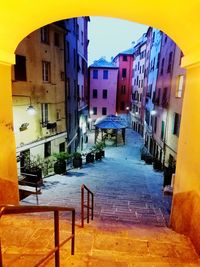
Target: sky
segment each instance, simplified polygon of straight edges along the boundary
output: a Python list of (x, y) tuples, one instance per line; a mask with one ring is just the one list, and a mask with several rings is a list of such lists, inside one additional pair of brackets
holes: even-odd
[(99, 59), (101, 56), (106, 57), (106, 60), (110, 61), (111, 57), (115, 57), (119, 52), (126, 50), (132, 47), (132, 42), (138, 40), (142, 35), (142, 34), (146, 32), (148, 28), (148, 26), (131, 22), (125, 20), (117, 19), (102, 17), (90, 17), (88, 37), (90, 41), (88, 49), (88, 65), (91, 65), (94, 61)]

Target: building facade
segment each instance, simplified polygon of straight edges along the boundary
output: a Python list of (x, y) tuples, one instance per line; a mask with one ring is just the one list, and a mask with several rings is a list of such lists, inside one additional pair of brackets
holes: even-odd
[(16, 50), (16, 63), (12, 70), (12, 86), (13, 108), (14, 124), (16, 145), (19, 170), (23, 168), (25, 157), (38, 157), (45, 160), (49, 158), (53, 152), (66, 151), (67, 143), (66, 121), (65, 112), (65, 93), (64, 38), (66, 31), (61, 27), (54, 23), (35, 31), (26, 37), (19, 45)]
[(115, 64), (111, 62), (107, 62), (104, 58), (100, 58), (100, 59), (96, 61), (91, 65), (89, 69), (90, 89), (90, 118), (93, 124), (96, 119), (103, 116), (112, 114), (116, 114), (116, 104), (117, 88), (118, 68)]
[(185, 84), (186, 73), (185, 69), (181, 68), (180, 63), (181, 65), (181, 59), (183, 55), (181, 51), (177, 45), (176, 45), (174, 53), (174, 59), (172, 71), (172, 78), (170, 94), (168, 112), (166, 124), (166, 138), (164, 150), (165, 156), (165, 161), (164, 165), (168, 167), (169, 167), (170, 163), (173, 166), (176, 162), (178, 145), (180, 125), (181, 120), (182, 106)]
[(118, 68), (118, 75), (117, 96), (117, 100), (116, 105), (117, 113), (120, 114), (128, 113), (131, 107), (131, 100), (132, 80), (132, 75), (133, 55), (133, 48), (132, 48), (125, 51), (119, 53), (114, 59), (115, 64)]
[(79, 149), (81, 150), (86, 146), (87, 142), (87, 136), (88, 114), (88, 81), (88, 49), (87, 51), (88, 45), (88, 27), (89, 17), (78, 17), (77, 20), (77, 51), (78, 73), (78, 86), (77, 90), (78, 96), (78, 114), (79, 126), (78, 131)]
[(172, 77), (174, 62), (174, 57), (176, 45), (166, 34), (162, 34), (162, 41), (160, 53), (160, 58), (158, 66), (158, 74), (156, 83), (155, 102), (154, 100), (155, 106), (155, 113), (154, 118), (152, 123), (153, 131), (153, 136), (154, 142), (152, 142), (152, 146), (150, 147), (150, 151), (152, 155), (159, 159), (165, 166), (166, 162), (166, 154), (165, 156), (166, 148), (166, 142), (168, 127), (169, 113), (170, 97), (172, 85)]
[(132, 83), (132, 98), (131, 119), (131, 124), (133, 129), (142, 135), (143, 135), (144, 126), (143, 124), (143, 120), (142, 101), (144, 92), (144, 77), (145, 67), (146, 47), (146, 34), (144, 34), (138, 41), (136, 45), (134, 47), (134, 60), (132, 70), (133, 74)]
[(78, 84), (78, 77), (77, 50), (77, 18), (74, 18), (63, 21), (64, 25), (67, 30), (67, 34), (65, 38), (65, 62), (66, 84), (66, 103), (67, 103), (66, 107), (67, 129), (68, 152), (71, 153), (76, 151), (79, 143), (78, 136), (78, 96), (77, 92)]
[(148, 150), (152, 155), (153, 153), (154, 146), (153, 133), (153, 129), (152, 129), (154, 117), (155, 102), (156, 86), (158, 74), (158, 70), (160, 62), (160, 52), (161, 48), (162, 34), (159, 30), (155, 29), (152, 29), (150, 41), (150, 44), (149, 59), (147, 70), (146, 98), (145, 119), (145, 143)]

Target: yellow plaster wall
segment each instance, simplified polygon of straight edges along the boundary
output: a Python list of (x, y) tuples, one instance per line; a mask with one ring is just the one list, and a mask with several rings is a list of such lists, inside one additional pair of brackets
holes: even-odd
[(13, 130), (12, 102), (11, 83), (11, 76), (10, 74), (11, 66), (4, 65), (0, 65), (0, 86), (1, 90), (0, 91), (0, 203), (14, 204), (18, 203), (17, 168), (16, 170), (16, 151)]

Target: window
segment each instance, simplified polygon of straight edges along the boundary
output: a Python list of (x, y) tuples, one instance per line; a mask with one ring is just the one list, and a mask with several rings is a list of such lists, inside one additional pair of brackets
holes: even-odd
[(93, 107), (93, 115), (97, 115), (97, 107)]
[(70, 60), (70, 45), (68, 41), (67, 40), (67, 44), (65, 45), (67, 45), (66, 52), (66, 59), (69, 64)]
[(160, 58), (160, 52), (158, 53), (157, 62), (157, 68), (159, 68)]
[(107, 115), (107, 109), (108, 108), (104, 107), (102, 109), (102, 115)]
[(126, 94), (126, 87), (127, 86), (123, 85), (121, 87), (121, 94), (124, 95)]
[(180, 121), (180, 115), (178, 113), (174, 113), (174, 121), (173, 130), (173, 134), (179, 136)]
[(157, 117), (154, 117), (154, 133), (156, 133), (157, 129)]
[(56, 111), (56, 120), (59, 121), (61, 120), (61, 110), (59, 109), (57, 110)]
[(59, 152), (65, 152), (65, 142), (61, 143), (59, 145)]
[(103, 79), (108, 79), (108, 70), (103, 70)]
[(122, 70), (122, 78), (126, 78), (126, 69), (124, 67)]
[(172, 68), (172, 64), (173, 52), (170, 52), (169, 57), (168, 65), (167, 72), (170, 73)]
[(76, 68), (76, 51), (77, 50), (73, 49), (73, 57), (74, 69)]
[(161, 139), (164, 140), (165, 124), (164, 120), (163, 122), (162, 120), (161, 129)]
[(93, 70), (93, 79), (98, 79), (98, 70)]
[(127, 61), (127, 55), (123, 55), (123, 61)]
[(44, 61), (42, 61), (42, 78), (44, 82), (50, 82), (50, 62)]
[(83, 31), (81, 31), (81, 45), (83, 45)]
[(98, 98), (98, 93), (97, 89), (93, 89), (93, 98)]
[(44, 143), (44, 156), (45, 158), (51, 156), (51, 141)]
[(66, 83), (66, 89), (67, 93), (66, 91), (67, 95), (67, 97), (69, 100), (71, 95), (69, 94), (71, 93), (70, 86), (70, 80), (71, 79), (67, 78)]
[(41, 42), (47, 44), (49, 44), (49, 30), (48, 26), (45, 26), (41, 28)]
[(168, 88), (166, 87), (163, 88), (162, 103), (162, 105), (165, 109), (167, 107), (168, 103)]
[(17, 55), (16, 56), (16, 64), (14, 65), (15, 79), (16, 80), (22, 81), (26, 81), (27, 80), (26, 73), (26, 58), (25, 56)]
[(179, 75), (177, 78), (177, 84), (176, 93), (176, 97), (181, 98), (183, 90), (184, 78), (184, 76), (183, 75)]
[(78, 95), (77, 91), (78, 93), (79, 91), (79, 85), (78, 85), (76, 80), (74, 80), (74, 98), (75, 100)]
[(48, 103), (42, 103), (41, 106), (41, 115), (42, 121), (41, 122), (43, 127), (45, 127), (47, 125), (48, 121)]
[(65, 74), (62, 70), (60, 73), (61, 81), (65, 81)]
[(120, 101), (120, 110), (125, 110), (125, 104), (123, 100), (121, 103)]
[(60, 38), (59, 33), (55, 32), (54, 32), (54, 45), (58, 47), (59, 47), (60, 42)]
[(103, 89), (103, 99), (107, 99), (107, 89)]
[(164, 65), (164, 63), (165, 59), (163, 57), (161, 64), (161, 68), (160, 75), (163, 75)]
[(77, 31), (76, 32), (77, 36), (77, 40), (79, 40), (79, 25), (77, 23)]

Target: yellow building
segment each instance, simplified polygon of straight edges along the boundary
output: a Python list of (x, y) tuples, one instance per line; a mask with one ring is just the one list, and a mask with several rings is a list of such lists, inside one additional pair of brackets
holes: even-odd
[(180, 63), (182, 55), (180, 48), (177, 45), (175, 49), (174, 60), (174, 64), (173, 68), (171, 88), (170, 92), (169, 107), (167, 113), (166, 124), (166, 128), (165, 153), (165, 165), (168, 166), (171, 162), (173, 165), (173, 161), (176, 161), (179, 136), (180, 125), (182, 109), (182, 104), (183, 100), (184, 90), (186, 74), (185, 69), (181, 68)]
[[(50, 24), (28, 35), (18, 46), (15, 52), (16, 56), (16, 63), (12, 68), (12, 90), (13, 104), (14, 126), (15, 139), (17, 148), (17, 153), (18, 159), (27, 154), (33, 157), (47, 158), (54, 152), (64, 151), (66, 147), (66, 138), (65, 99), (65, 83), (64, 60), (64, 40), (65, 30), (55, 24)], [(18, 169), (21, 166), (19, 162)]]

